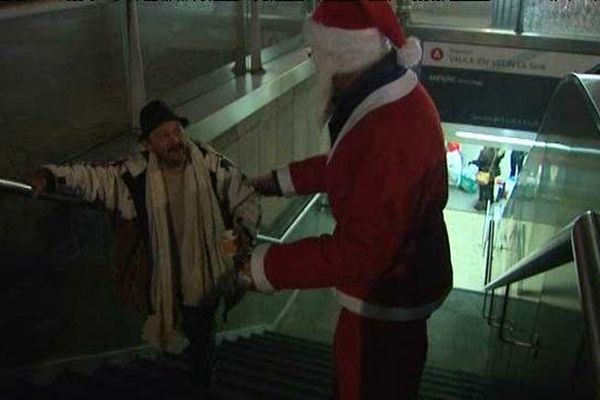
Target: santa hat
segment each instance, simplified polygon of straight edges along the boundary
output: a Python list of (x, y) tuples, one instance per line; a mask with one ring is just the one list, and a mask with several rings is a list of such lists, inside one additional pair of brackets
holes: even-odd
[(390, 2), (383, 0), (362, 0), (348, 1), (322, 0), (317, 7), (312, 16), (307, 21), (305, 28), (306, 37), (314, 52), (322, 57), (335, 58), (335, 72), (350, 72), (362, 69), (374, 64), (394, 46), (397, 50), (397, 60), (399, 65), (409, 68), (419, 63), (422, 56), (422, 51), (418, 39), (411, 37), (406, 39)]

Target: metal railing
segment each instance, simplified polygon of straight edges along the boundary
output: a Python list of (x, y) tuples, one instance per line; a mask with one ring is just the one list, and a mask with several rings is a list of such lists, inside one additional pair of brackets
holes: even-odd
[[(600, 214), (591, 210), (579, 215), (576, 219), (561, 230), (543, 247), (519, 262), (510, 270), (485, 286), (485, 290), (494, 290), (506, 285), (505, 300), (505, 309), (509, 291), (509, 286), (514, 283), (539, 274), (573, 261), (577, 271), (579, 289), (589, 353), (589, 361), (591, 366), (594, 383), (595, 398), (600, 399), (600, 254)], [(501, 317), (505, 319), (506, 309)]]
[(322, 194), (314, 194), (311, 198), (302, 208), (300, 212), (297, 214), (281, 236), (279, 237), (274, 237), (266, 235), (258, 234), (257, 237), (258, 240), (263, 242), (275, 244), (281, 244), (286, 242), (290, 235), (304, 218), (305, 216), (315, 204), (321, 198)]
[[(10, 180), (0, 179), (0, 194), (5, 193), (11, 193), (23, 197), (33, 197), (33, 190), (32, 186), (28, 184)], [(77, 197), (66, 194), (42, 192), (39, 196), (40, 199), (47, 200), (55, 202), (86, 206), (90, 205)]]
[[(322, 194), (314, 194), (311, 198), (304, 206), (300, 212), (296, 216), (286, 229), (282, 235), (279, 238), (258, 234), (256, 238), (260, 241), (273, 244), (282, 244), (286, 242), (291, 234), (302, 221), (306, 215), (322, 197)], [(266, 329), (275, 331), (283, 319), (288, 313), (293, 304), (296, 300), (300, 291), (299, 289), (295, 289), (290, 296), (272, 323), (268, 324)]]
[[(510, 299), (510, 285), (507, 285), (504, 292), (503, 301), (501, 305), (501, 311), (499, 315), (495, 315), (496, 289), (484, 290), (482, 309), (482, 316), (490, 327), (499, 328), (499, 340), (516, 346), (529, 348), (534, 351), (534, 356), (537, 355), (539, 340), (538, 334), (533, 334), (533, 338), (529, 341), (518, 340), (513, 337), (513, 333), (517, 331), (515, 324), (507, 319), (508, 307)], [(495, 233), (500, 222), (496, 216), (491, 203), (488, 200), (488, 212), (486, 212), (486, 222), (484, 225), (484, 239), (483, 244), (485, 261), (484, 268), (484, 287), (490, 283), (492, 275), (495, 245)]]
[[(492, 217), (487, 224), (484, 224), (484, 228), (487, 228), (487, 238), (484, 242), (484, 254), (485, 258), (484, 275), (484, 286), (490, 283), (492, 273), (493, 257), (495, 238), (495, 221)], [(484, 291), (482, 314), (490, 326), (494, 326), (496, 327), (501, 326), (496, 322), (496, 318), (492, 315), (494, 308), (494, 303), (495, 295), (494, 290), (488, 291)], [(487, 213), (486, 218), (487, 220)]]

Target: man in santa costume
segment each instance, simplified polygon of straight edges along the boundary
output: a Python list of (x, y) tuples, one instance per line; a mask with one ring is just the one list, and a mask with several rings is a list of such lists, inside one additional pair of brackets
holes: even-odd
[(421, 59), (420, 45), (415, 38), (406, 39), (390, 4), (385, 1), (356, 1), (322, 1), (308, 22), (306, 31), (316, 69), (320, 94), (325, 96), (322, 106), (331, 137), (331, 149), (328, 153), (297, 162), (254, 180), (255, 187), (264, 195), (327, 193), (336, 223), (334, 234), (308, 238), (289, 244), (256, 246), (244, 271), (257, 290), (267, 293), (283, 289), (333, 287), (342, 307), (334, 340), (338, 399), (416, 399), (427, 350), (427, 318), (441, 305), (452, 286), (452, 272), (447, 232), (442, 212), (447, 200), (448, 184), (444, 138), (435, 106), (411, 68)]

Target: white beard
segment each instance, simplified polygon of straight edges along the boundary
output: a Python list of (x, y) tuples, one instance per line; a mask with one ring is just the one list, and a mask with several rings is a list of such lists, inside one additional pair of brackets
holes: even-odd
[(316, 72), (315, 95), (316, 109), (319, 126), (323, 126), (331, 116), (331, 104), (333, 89), (332, 79), (335, 72), (335, 64), (333, 58), (324, 57), (325, 55), (317, 51), (313, 51), (313, 59)]
[(330, 104), (332, 98), (333, 88), (331, 75), (320, 73), (318, 73), (316, 79), (315, 91), (316, 101), (316, 108), (319, 126), (325, 125), (330, 117), (332, 112)]

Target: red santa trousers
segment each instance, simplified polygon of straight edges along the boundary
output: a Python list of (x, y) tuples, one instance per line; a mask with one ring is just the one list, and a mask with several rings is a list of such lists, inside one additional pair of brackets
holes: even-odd
[(336, 363), (336, 400), (394, 400), (417, 399), (420, 381), (426, 358), (428, 344), (427, 337), (427, 320), (421, 320), (406, 322), (384, 321), (362, 317), (343, 308), (338, 321), (334, 342)]

